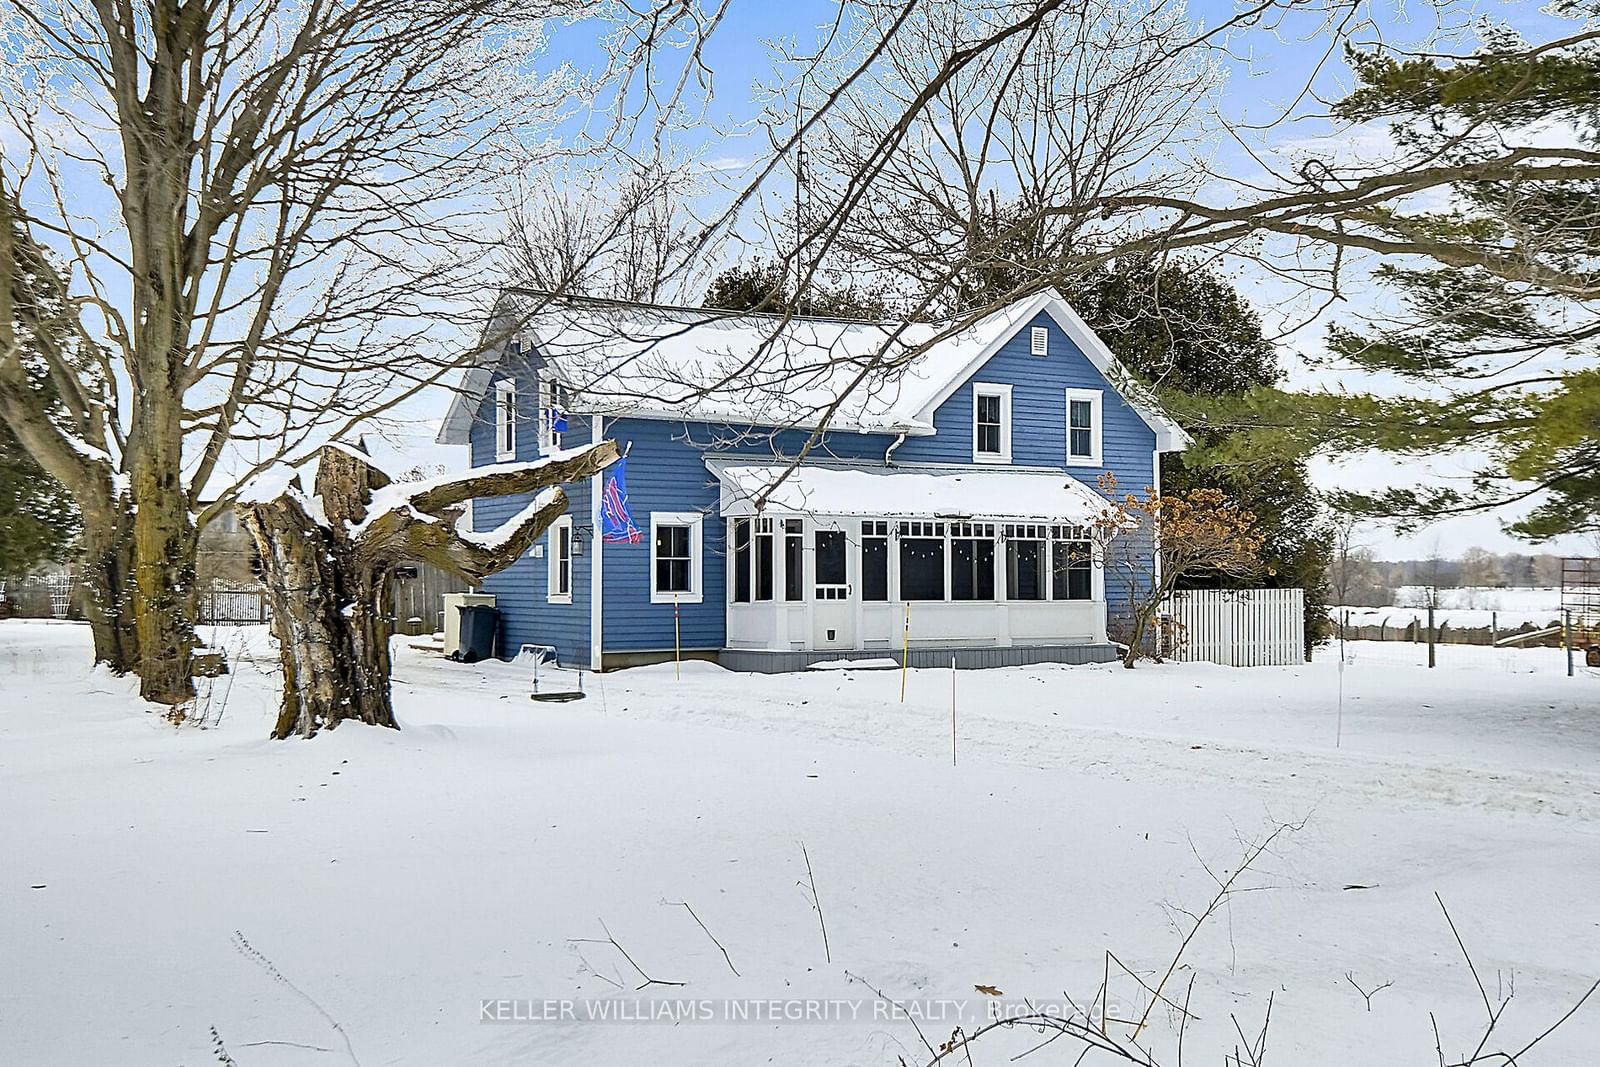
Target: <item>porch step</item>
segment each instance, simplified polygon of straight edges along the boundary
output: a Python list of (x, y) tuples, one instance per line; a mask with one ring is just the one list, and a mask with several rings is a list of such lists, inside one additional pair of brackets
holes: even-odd
[(897, 659), (879, 658), (853, 660), (849, 659), (833, 659), (814, 662), (806, 665), (806, 670), (895, 670), (900, 669), (901, 664)]

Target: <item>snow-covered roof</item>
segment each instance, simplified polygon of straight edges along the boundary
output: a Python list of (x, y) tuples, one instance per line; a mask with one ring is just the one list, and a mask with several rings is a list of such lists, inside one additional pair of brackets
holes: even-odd
[[(745, 313), (588, 300), (553, 300), (541, 294), (507, 294), (531, 309), (522, 335), (557, 378), (581, 394), (581, 410), (596, 413), (782, 427), (814, 427), (826, 413), (829, 428), (843, 432), (932, 434), (934, 410), (1002, 346), (1041, 311), (1049, 314), (1156, 433), (1158, 449), (1168, 451), (1185, 447), (1190, 439), (1137, 386), (1107, 347), (1053, 289), (1007, 306), (969, 324), (883, 322)], [(502, 354), (499, 348), (467, 372), (438, 437), (441, 443), (466, 444), (474, 416)], [(500, 323), (522, 317), (502, 309)]]
[(951, 468), (932, 470), (909, 467), (854, 467), (799, 465), (780, 482), (788, 464), (750, 464), (710, 459), (706, 464), (721, 481), (721, 514), (726, 517), (755, 515), (758, 496), (775, 485), (765, 502), (763, 512), (865, 517), (1020, 519), (1085, 525), (1100, 516), (1108, 504), (1105, 498), (1084, 484), (1058, 472)]

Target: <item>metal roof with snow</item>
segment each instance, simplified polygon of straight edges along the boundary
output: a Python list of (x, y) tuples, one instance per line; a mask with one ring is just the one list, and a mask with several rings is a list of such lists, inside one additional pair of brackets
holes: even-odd
[[(825, 420), (829, 429), (842, 432), (932, 434), (934, 410), (1038, 314), (1048, 314), (1156, 434), (1160, 451), (1180, 450), (1190, 442), (1187, 434), (1165, 415), (1059, 293), (1049, 289), (969, 322), (875, 322), (560, 298), (521, 290), (508, 293), (496, 321), (527, 319), (518, 337), (537, 354), (545, 369), (580, 396), (576, 409), (608, 415), (808, 429)], [(466, 372), (439, 433), (440, 444), (463, 444), (496, 369), (511, 344), (497, 346)]]
[(904, 518), (1023, 519), (1082, 525), (1094, 521), (1105, 510), (1106, 500), (1090, 487), (1059, 472), (963, 468), (935, 471), (912, 468), (856, 467), (812, 465), (756, 464), (711, 460), (706, 464), (721, 482), (721, 514), (726, 517), (755, 516), (761, 494), (768, 493), (760, 512), (841, 516), (895, 516)]

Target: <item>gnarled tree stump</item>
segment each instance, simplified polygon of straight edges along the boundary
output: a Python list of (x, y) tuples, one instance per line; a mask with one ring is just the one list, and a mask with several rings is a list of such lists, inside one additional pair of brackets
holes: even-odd
[[(567, 511), (568, 501), (559, 484), (593, 476), (618, 458), (615, 442), (606, 441), (534, 462), (502, 465), (483, 471), (413, 483), (395, 483), (360, 450), (336, 443), (321, 450), (313, 495), (307, 498), (297, 477), (275, 498), (241, 504), (238, 512), (258, 547), (284, 674), (282, 703), (272, 736), (310, 735), (349, 719), (396, 729), (391, 701), (389, 640), (394, 631), (389, 578), (403, 560), (421, 559), (472, 582), (505, 568), (525, 553), (550, 524)], [(473, 532), (457, 527), (470, 499), (532, 492), (535, 498), (523, 511), (495, 531)]]

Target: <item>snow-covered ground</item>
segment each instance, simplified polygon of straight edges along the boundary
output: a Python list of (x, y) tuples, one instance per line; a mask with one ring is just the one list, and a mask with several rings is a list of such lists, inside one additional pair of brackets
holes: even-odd
[[(1561, 611), (1561, 589), (1547, 587), (1461, 587), (1437, 589), (1436, 624), (1468, 628), (1498, 627), (1503, 630), (1515, 629), (1526, 623), (1540, 626), (1558, 621)], [(1382, 607), (1334, 608), (1336, 615), (1348, 610), (1352, 625), (1386, 625), (1404, 628), (1414, 619), (1426, 621), (1426, 607), (1431, 591), (1421, 586), (1402, 586), (1395, 590), (1393, 604)]]
[[(458, 666), (402, 648), (396, 668), (400, 732), (348, 726), (305, 743), (264, 740), (275, 696), (262, 632), (223, 632), (240, 668), (201, 696), (213, 728), (173, 728), (89, 663), (87, 632), (77, 625), (6, 622), (0, 638), (0, 1062), (34, 1064), (216, 1063), (212, 1027), (237, 1064), (889, 1064), (929, 1060), (913, 1023), (875, 1005), (874, 987), (905, 1004), (934, 1045), (1000, 1004), (1088, 1002), (1106, 974), (1106, 949), (1155, 985), (1196, 912), (1249, 843), (1284, 821), (1305, 825), (1284, 835), (1189, 947), (1166, 990), (1179, 998), (1193, 982), (1185, 1061), (1217, 1065), (1271, 1008), (1270, 1061), (1297, 1065), (1438, 1063), (1431, 1014), (1449, 1057), (1475, 1046), (1485, 1008), (1433, 894), (1441, 894), (1493, 998), (1516, 991), (1490, 1047), (1520, 1048), (1563, 1013), (1600, 972), (1600, 676), (1565, 677), (1560, 651), (1444, 646), (1431, 673), (1411, 644), (1355, 643), (1341, 676), (1335, 657), (1297, 668), (1043, 667), (962, 673), (956, 678), (958, 766), (951, 767), (950, 671), (912, 671), (904, 705), (897, 671), (841, 670), (745, 677), (702, 665), (638, 669), (587, 681), (589, 699), (561, 705), (530, 702), (525, 671), (505, 664)], [(1600, 1040), (1600, 1004), (1592, 1000), (1521, 1064), (1589, 1063)], [(972, 1047), (973, 1063), (1005, 1063), (1041, 1038), (1010, 1031)], [(636, 998), (694, 1016), (680, 1021), (546, 1020), (544, 1014), (648, 1013)], [(1111, 969), (1112, 1015), (1144, 1011), (1140, 986)], [(1161, 1008), (1143, 1036), (1171, 1064), (1176, 1020)], [(1065, 1040), (1025, 1062), (1073, 1063)], [(606, 933), (652, 978), (685, 984), (648, 986)], [(810, 1010), (828, 1021), (762, 1017)]]

